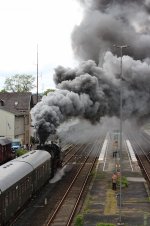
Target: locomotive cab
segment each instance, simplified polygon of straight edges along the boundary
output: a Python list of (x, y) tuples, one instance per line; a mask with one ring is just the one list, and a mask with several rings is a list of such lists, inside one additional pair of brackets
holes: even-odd
[(57, 169), (62, 167), (62, 159), (61, 150), (59, 146), (52, 141), (51, 142), (50, 144), (49, 142), (43, 145), (40, 145), (36, 148), (43, 150), (45, 150), (51, 154), (52, 161), (51, 168), (51, 178), (53, 177), (57, 170)]

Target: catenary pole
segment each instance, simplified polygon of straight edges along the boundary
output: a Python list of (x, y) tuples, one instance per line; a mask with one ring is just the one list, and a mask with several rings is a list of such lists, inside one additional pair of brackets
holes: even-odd
[(122, 123), (123, 119), (122, 114), (122, 100), (123, 86), (122, 82), (123, 74), (123, 64), (122, 59), (123, 49), (128, 47), (126, 46), (128, 45), (123, 45), (117, 46), (119, 45), (113, 45), (116, 47), (120, 49), (120, 59), (121, 57), (120, 64), (120, 72), (121, 70), (120, 77), (120, 154), (119, 152), (120, 158), (120, 184), (119, 205), (119, 224), (117, 225), (124, 225), (124, 223), (122, 223)]
[(37, 45), (37, 104), (38, 102), (38, 43)]

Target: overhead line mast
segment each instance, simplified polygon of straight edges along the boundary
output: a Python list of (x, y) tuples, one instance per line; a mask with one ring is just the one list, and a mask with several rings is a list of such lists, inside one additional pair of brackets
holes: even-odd
[(117, 225), (124, 225), (124, 223), (122, 221), (122, 148), (123, 150), (122, 143), (122, 123), (123, 119), (122, 114), (122, 98), (123, 88), (122, 84), (123, 74), (123, 64), (122, 60), (123, 54), (123, 49), (128, 47), (128, 45), (115, 45), (113, 46), (120, 49), (120, 59), (121, 57), (120, 66), (121, 73), (120, 76), (120, 154), (119, 152), (120, 156), (120, 191), (119, 198), (120, 196), (119, 203), (119, 221)]
[(38, 102), (38, 43), (37, 45), (37, 104)]

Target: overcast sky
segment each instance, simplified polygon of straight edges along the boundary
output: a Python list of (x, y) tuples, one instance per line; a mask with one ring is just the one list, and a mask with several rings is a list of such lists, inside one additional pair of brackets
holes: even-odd
[(10, 0), (0, 0), (0, 72), (0, 89), (3, 88), (5, 79), (10, 76), (14, 75), (17, 73), (21, 74), (22, 73), (36, 75), (36, 63), (37, 45), (38, 43), (39, 63), (39, 91), (43, 91), (49, 88), (54, 88), (55, 86), (53, 82), (53, 69), (59, 65), (72, 67), (76, 63), (72, 53), (70, 36), (75, 24), (79, 24), (82, 16), (82, 12), (80, 7), (76, 0)]

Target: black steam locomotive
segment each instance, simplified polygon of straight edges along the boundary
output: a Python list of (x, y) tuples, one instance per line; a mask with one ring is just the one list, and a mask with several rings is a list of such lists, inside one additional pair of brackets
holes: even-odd
[(37, 149), (44, 150), (50, 153), (52, 159), (51, 164), (51, 178), (53, 177), (57, 170), (57, 169), (62, 167), (63, 154), (62, 151), (61, 151), (59, 146), (57, 145), (52, 141), (50, 142), (52, 143), (49, 143), (42, 145), (37, 146)]
[(9, 221), (16, 213), (32, 196), (35, 193), (51, 178), (52, 178), (59, 167), (61, 167), (62, 161), (62, 153), (60, 149), (57, 145), (52, 143), (52, 144), (41, 145), (35, 150), (29, 152), (19, 157), (0, 166), (0, 226), (4, 226), (8, 224)]

